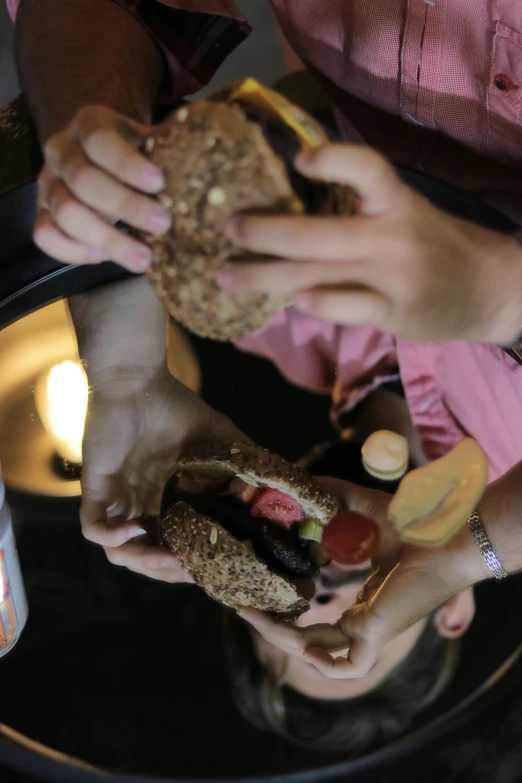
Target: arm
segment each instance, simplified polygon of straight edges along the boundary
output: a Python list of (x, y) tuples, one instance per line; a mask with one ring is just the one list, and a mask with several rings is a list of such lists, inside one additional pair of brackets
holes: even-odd
[(89, 407), (83, 443), (81, 524), (84, 537), (102, 546), (111, 562), (156, 579), (175, 583), (186, 579), (176, 558), (163, 548), (157, 546), (156, 523), (165, 484), (174, 471), (177, 457), (186, 444), (197, 440), (216, 439), (232, 440), (240, 435), (230, 421), (204, 403), (199, 397), (168, 372), (165, 345), (165, 314), (145, 279), (141, 278), (110, 286), (70, 299), (69, 305), (82, 359), (86, 364), (90, 386)]
[(16, 22), (16, 54), (20, 78), (41, 138), (43, 142), (70, 122), (80, 107), (91, 104), (102, 104), (139, 122), (149, 122), (162, 75), (163, 59), (159, 49), (148, 32), (129, 12), (112, 0), (76, 0), (72, 3), (61, 0), (22, 0)]
[(90, 384), (96, 384), (98, 380), (120, 375), (128, 377), (129, 373), (141, 375), (144, 379), (166, 370), (166, 317), (164, 309), (145, 278), (135, 278), (121, 283), (105, 286), (88, 293), (75, 296), (69, 299), (69, 309), (77, 337), (80, 356), (85, 365)]
[[(363, 489), (344, 482), (328, 480), (346, 507), (363, 513), (377, 520), (381, 528), (381, 547), (372, 563), (375, 570), (363, 587), (353, 605), (342, 614), (335, 626), (309, 626), (302, 628), (274, 620), (267, 615), (250, 609), (241, 610), (241, 615), (257, 629), (269, 642), (286, 651), (304, 657), (326, 677), (336, 679), (350, 679), (365, 676), (379, 658), (381, 651), (386, 644), (460, 592), (492, 576), (467, 525), (447, 544), (440, 548), (422, 548), (402, 545), (387, 519), (389, 496), (381, 492)], [(487, 489), (478, 510), (485, 530), (497, 555), (509, 575), (522, 570), (522, 461)], [(337, 658), (330, 654), (349, 646), (348, 653)]]
[(150, 251), (144, 244), (113, 227), (118, 220), (154, 234), (161, 234), (170, 227), (171, 215), (149, 196), (158, 192), (164, 185), (162, 174), (137, 151), (148, 133), (152, 110), (162, 77), (163, 58), (151, 35), (129, 12), (112, 0), (80, 0), (70, 3), (59, 0), (22, 0), (16, 21), (16, 48), (19, 72), (44, 148), (44, 166), (39, 178), (38, 213), (34, 231), (35, 243), (48, 255), (66, 263), (97, 263), (109, 257), (134, 272), (143, 272), (150, 261)]
[(108, 258), (139, 274), (150, 264), (150, 248), (113, 227), (119, 221), (151, 234), (162, 235), (170, 226), (172, 215), (150, 196), (164, 188), (164, 175), (137, 151), (149, 134), (152, 111), (160, 89), (169, 84), (168, 97), (172, 104), (197, 89), (208, 80), (218, 64), (248, 33), (247, 25), (229, 0), (209, 0), (199, 14), (189, 0), (178, 0), (170, 6), (151, 0), (140, 5), (127, 0), (21, 0), (16, 25), (16, 48), (20, 77), (44, 145), (44, 167), (39, 179), (37, 219), (34, 232), (35, 242), (45, 253), (65, 263), (98, 263)]

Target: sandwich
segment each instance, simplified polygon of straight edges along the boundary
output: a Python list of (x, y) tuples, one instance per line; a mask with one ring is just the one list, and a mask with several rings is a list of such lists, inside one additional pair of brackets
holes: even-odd
[(163, 501), (161, 527), (162, 541), (181, 561), (186, 571), (209, 596), (230, 607), (251, 607), (268, 612), (275, 617), (293, 620), (307, 610), (315, 591), (313, 580), (322, 564), (320, 543), (323, 529), (338, 510), (338, 501), (303, 470), (265, 449), (246, 442), (227, 444), (205, 444), (187, 451), (177, 463), (174, 481), (168, 482)]
[(152, 262), (148, 272), (149, 279), (171, 317), (198, 335), (224, 341), (239, 338), (260, 328), (278, 310), (292, 304), (290, 298), (276, 294), (234, 294), (221, 291), (215, 282), (216, 273), (230, 260), (248, 260), (248, 254), (238, 251), (223, 232), (230, 218), (239, 213), (300, 214), (350, 214), (355, 211), (356, 195), (349, 187), (313, 181), (302, 176), (293, 166), (294, 157), (302, 147), (315, 148), (327, 142), (328, 138), (316, 121), (276, 93), (249, 79), (223, 89), (206, 99), (182, 106), (144, 142), (143, 151), (165, 173), (166, 187), (157, 199), (173, 213), (172, 228), (162, 237), (140, 234), (152, 248)]

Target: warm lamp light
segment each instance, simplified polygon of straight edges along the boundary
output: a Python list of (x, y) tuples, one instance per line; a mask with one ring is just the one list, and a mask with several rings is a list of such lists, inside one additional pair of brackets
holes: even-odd
[(35, 397), (36, 407), (44, 428), (49, 436), (58, 455), (65, 461), (74, 465), (80, 465), (82, 458), (82, 441), (88, 402), (88, 380), (82, 365), (78, 362), (68, 360), (54, 366), (38, 378), (35, 389)]

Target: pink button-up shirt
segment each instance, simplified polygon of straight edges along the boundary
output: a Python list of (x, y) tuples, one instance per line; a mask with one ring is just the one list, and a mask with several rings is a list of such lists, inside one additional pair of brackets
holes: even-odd
[[(347, 141), (374, 145), (396, 162), (434, 175), (496, 205), (522, 225), (522, 0), (271, 0), (286, 37), (302, 60), (321, 77), (333, 100), (341, 128)], [(371, 389), (400, 370), (412, 417), (421, 435), (428, 458), (443, 455), (468, 433), (479, 441), (489, 457), (492, 480), (522, 459), (522, 367), (495, 346), (457, 342), (435, 345), (396, 340), (371, 328), (345, 328), (303, 317), (291, 309), (278, 314), (268, 326), (240, 342), (242, 348), (272, 359), (292, 382), (308, 388), (333, 393), (333, 417), (356, 404)], [(138, 16), (164, 50), (172, 76), (171, 97), (179, 98), (202, 85), (219, 56), (220, 42), (213, 39), (220, 24), (198, 36), (185, 37), (183, 11), (237, 20), (244, 35), (246, 21), (231, 0), (156, 0), (163, 13), (156, 15), (149, 13), (154, 0), (115, 0)], [(6, 0), (14, 15), (19, 0)]]

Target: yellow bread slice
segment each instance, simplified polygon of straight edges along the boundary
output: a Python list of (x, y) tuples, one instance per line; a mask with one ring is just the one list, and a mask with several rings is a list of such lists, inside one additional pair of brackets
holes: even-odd
[(398, 489), (389, 506), (388, 517), (392, 521), (404, 542), (427, 547), (436, 547), (441, 546), (451, 539), (466, 522), (478, 503), (486, 487), (488, 475), (488, 464), (486, 456), (476, 441), (470, 438), (465, 438), (447, 455), (406, 475), (401, 482)]

